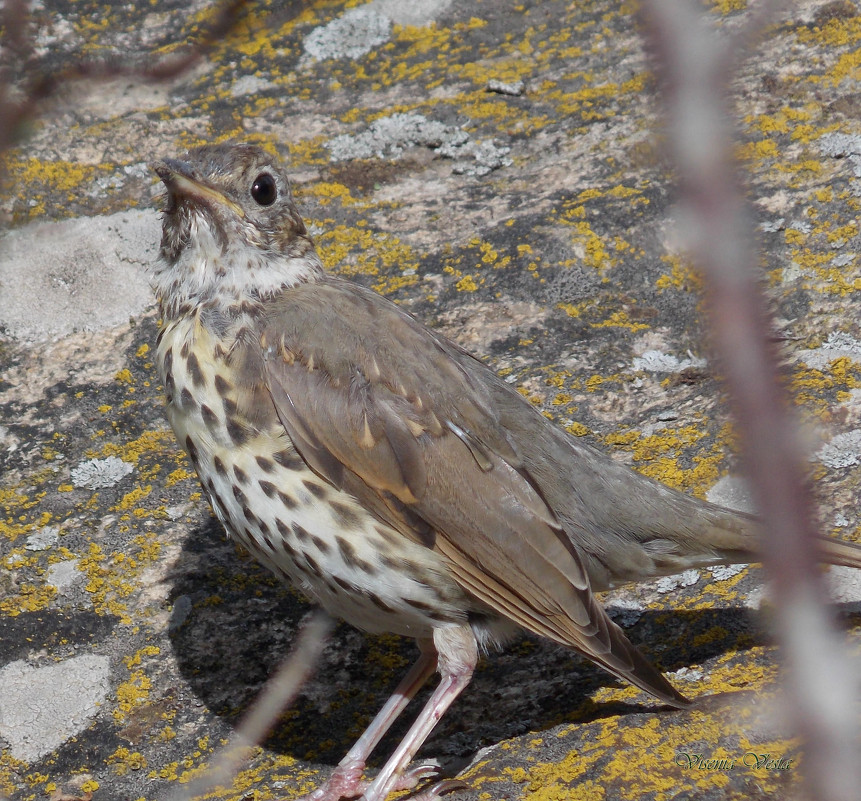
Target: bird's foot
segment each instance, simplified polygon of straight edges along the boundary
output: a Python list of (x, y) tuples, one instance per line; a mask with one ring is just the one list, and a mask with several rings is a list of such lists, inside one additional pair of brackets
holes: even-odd
[[(366, 792), (361, 797), (360, 801), (383, 801), (390, 792), (413, 790), (424, 780), (438, 777), (440, 772), (439, 767), (433, 764), (423, 764), (407, 770), (397, 779), (393, 785), (385, 790), (386, 796), (379, 797), (375, 794), (371, 785), (366, 788)], [(467, 788), (466, 783), (458, 779), (447, 779), (435, 783), (418, 793), (407, 797), (404, 801), (437, 801), (444, 794), (454, 790)]]
[[(294, 801), (343, 801), (347, 799), (357, 799), (357, 801), (373, 801), (365, 797), (365, 790), (371, 786), (371, 782), (363, 779), (364, 762), (358, 760), (339, 764), (325, 783), (309, 794)], [(439, 768), (432, 764), (424, 764), (405, 771), (397, 780), (391, 791), (413, 790), (422, 780), (438, 776)], [(433, 801), (443, 793), (465, 785), (457, 780), (445, 780), (424, 791), (414, 798), (418, 801)], [(436, 789), (444, 785), (453, 785), (437, 793)]]
[(437, 801), (444, 794), (458, 790), (469, 789), (469, 785), (465, 782), (459, 779), (446, 779), (435, 784), (416, 795), (410, 797), (408, 801)]
[(422, 780), (438, 776), (440, 771), (439, 767), (433, 764), (422, 764), (407, 770), (399, 777), (393, 791), (413, 790)]
[(327, 781), (311, 793), (296, 800), (297, 801), (341, 801), (341, 799), (350, 799), (360, 796), (367, 782), (362, 779), (365, 766), (363, 759), (341, 763), (336, 767)]

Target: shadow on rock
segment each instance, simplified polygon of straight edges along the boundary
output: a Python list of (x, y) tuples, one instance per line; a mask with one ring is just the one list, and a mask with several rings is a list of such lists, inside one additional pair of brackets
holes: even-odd
[[(256, 697), (265, 681), (289, 652), (292, 641), (311, 605), (230, 542), (217, 522), (211, 518), (190, 533), (174, 569), (172, 599), (175, 611), (170, 635), (179, 667), (195, 695), (212, 713), (235, 723)], [(535, 637), (525, 637), (504, 652), (481, 661), (473, 681), (422, 749), (422, 755), (452, 761), (473, 755), (479, 748), (531, 731), (541, 731), (563, 723), (584, 722), (608, 716), (660, 709), (657, 704), (594, 703), (589, 697), (593, 692), (620, 682), (570, 650)], [(338, 625), (316, 672), (264, 745), (271, 750), (331, 766), (338, 762), (386, 699), (419, 652), (412, 641), (398, 636), (367, 636), (345, 624)], [(763, 641), (755, 622), (744, 608), (645, 612), (636, 624), (626, 629), (630, 639), (666, 671), (703, 663), (733, 649), (748, 648)], [(371, 763), (378, 764), (393, 750), (429, 693), (427, 687), (379, 746)]]

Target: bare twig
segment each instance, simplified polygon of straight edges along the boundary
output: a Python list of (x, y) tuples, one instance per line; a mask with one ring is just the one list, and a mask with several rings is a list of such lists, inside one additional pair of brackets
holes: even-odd
[(644, 6), (647, 36), (653, 48), (663, 86), (668, 141), (678, 171), (684, 220), (691, 249), (704, 275), (713, 341), (733, 402), (744, 461), (756, 503), (761, 513), (764, 561), (770, 572), (778, 629), (787, 665), (787, 683), (792, 721), (804, 740), (806, 775), (810, 796), (827, 801), (847, 801), (857, 798), (861, 780), (857, 687), (848, 655), (827, 605), (827, 593), (817, 566), (815, 513), (796, 422), (790, 412), (788, 399), (779, 382), (776, 360), (768, 344), (769, 314), (757, 276), (757, 258), (748, 213), (732, 158), (733, 136), (727, 90), (734, 71), (751, 42), (771, 18), (775, 2), (761, 2), (751, 13), (749, 22), (736, 36), (718, 39), (692, 1), (648, 0)]
[(316, 611), (303, 627), (291, 653), (265, 687), (237, 728), (231, 740), (216, 756), (211, 765), (204, 774), (170, 796), (169, 801), (189, 801), (206, 793), (216, 786), (229, 784), (241, 766), (249, 757), (253, 748), (264, 740), (282, 712), (289, 706), (316, 665), (333, 627), (333, 620), (323, 611)]
[(5, 46), (16, 59), (23, 60), (27, 59), (32, 52), (32, 39), (28, 36), (27, 23), (27, 0), (6, 0), (0, 12), (4, 34)]
[[(138, 62), (118, 57), (76, 61), (58, 70), (48, 70), (36, 64), (30, 65), (28, 71), (31, 75), (13, 96), (7, 68), (0, 73), (0, 154), (16, 143), (29, 122), (37, 116), (44, 104), (56, 96), (70, 84), (87, 80), (111, 80), (120, 77), (133, 77), (150, 81), (164, 81), (178, 76), (186, 71), (215, 46), (234, 28), (240, 13), (247, 0), (224, 0), (216, 9), (210, 27), (194, 42), (188, 44), (182, 49), (150, 64), (148, 59)], [(2, 13), (3, 36), (0, 44), (8, 51), (14, 53), (30, 52), (33, 44), (26, 0), (5, 0)]]
[[(103, 81), (127, 76), (151, 82), (168, 80), (183, 74), (203, 57), (233, 29), (246, 0), (224, 0), (216, 9), (211, 25), (196, 41), (159, 60), (130, 60), (119, 57), (75, 61), (58, 70), (49, 70), (33, 59), (33, 33), (26, 0), (7, 0), (0, 8), (0, 43), (7, 63), (0, 64), (0, 156), (23, 136), (28, 123), (37, 117), (45, 105), (71, 84), (83, 81)], [(291, 653), (250, 709), (227, 746), (218, 753), (212, 765), (205, 773), (172, 796), (172, 801), (187, 801), (204, 794), (213, 786), (229, 783), (255, 746), (262, 742), (284, 709), (288, 707), (315, 666), (331, 631), (334, 622), (324, 612), (316, 612), (303, 628)], [(11, 69), (8, 63), (26, 63), (28, 76), (22, 85), (15, 88)]]

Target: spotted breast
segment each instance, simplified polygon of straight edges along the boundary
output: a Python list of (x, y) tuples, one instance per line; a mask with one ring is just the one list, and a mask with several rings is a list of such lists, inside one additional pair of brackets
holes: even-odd
[(277, 574), (291, 581), (331, 613), (369, 632), (388, 631), (421, 638), (430, 636), (434, 627), (446, 622), (463, 622), (470, 601), (441, 565), (441, 557), (423, 544), (409, 540), (362, 507), (349, 493), (339, 490), (314, 473), (300, 457), (279, 421), (266, 387), (250, 377), (259, 374), (260, 347), (253, 337), (253, 321), (241, 315), (230, 321), (201, 312), (165, 323), (159, 335), (157, 358), (167, 400), (167, 413), (171, 426), (193, 463), (214, 512), (230, 535)]

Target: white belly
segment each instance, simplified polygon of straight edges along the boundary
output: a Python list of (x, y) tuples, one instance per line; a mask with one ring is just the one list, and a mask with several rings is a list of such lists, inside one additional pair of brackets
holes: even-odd
[[(238, 406), (228, 368), (219, 362), (214, 341), (203, 327), (190, 318), (171, 325), (161, 338), (157, 357), (168, 397), (168, 417), (175, 434), (191, 458), (214, 511), (229, 533), (270, 569), (298, 585), (310, 597), (332, 613), (365, 630), (426, 637), (440, 624), (463, 622), (470, 601), (447, 573), (441, 556), (371, 515), (354, 497), (316, 476), (299, 456), (275, 415), (264, 431), (229, 413)], [(215, 392), (216, 374), (222, 377)]]

